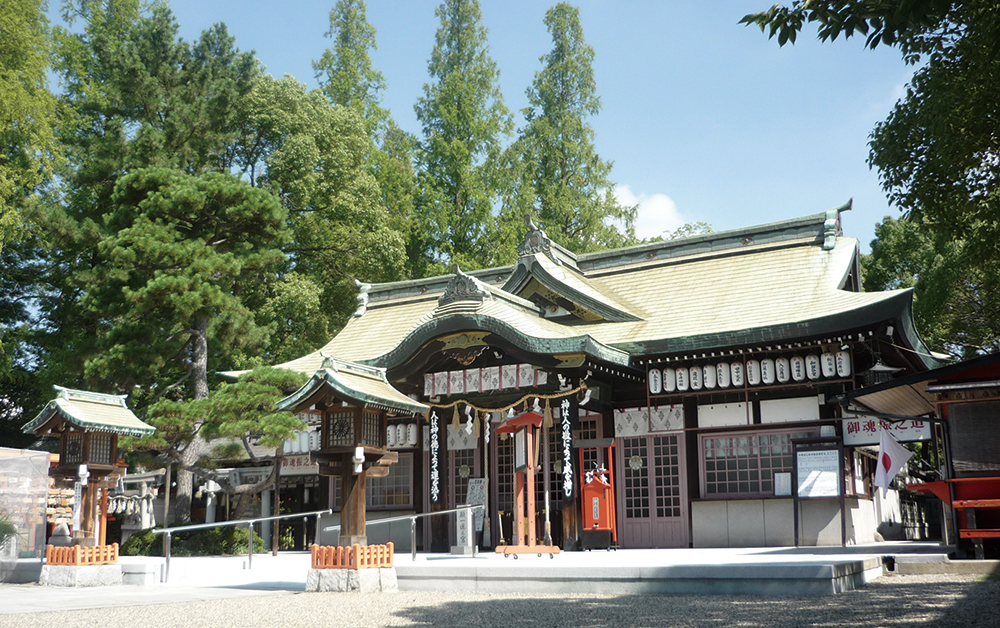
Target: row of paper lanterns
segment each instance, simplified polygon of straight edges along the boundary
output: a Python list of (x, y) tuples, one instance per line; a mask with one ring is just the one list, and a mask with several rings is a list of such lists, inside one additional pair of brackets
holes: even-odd
[(780, 384), (836, 377), (844, 378), (851, 375), (851, 357), (847, 350), (827, 353), (799, 356), (757, 359), (751, 359), (744, 362), (724, 362), (686, 367), (669, 367), (662, 369), (651, 369), (648, 373), (648, 387), (651, 394), (658, 394), (744, 386), (744, 379), (749, 386)]
[(387, 426), (387, 448), (402, 447), (415, 447), (418, 442), (418, 425), (415, 423), (401, 423)]

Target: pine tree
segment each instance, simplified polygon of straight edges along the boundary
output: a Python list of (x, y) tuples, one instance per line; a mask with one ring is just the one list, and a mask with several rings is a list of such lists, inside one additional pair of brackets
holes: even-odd
[(635, 207), (622, 207), (613, 196), (614, 185), (610, 178), (612, 163), (601, 159), (595, 151), (593, 129), (586, 119), (599, 113), (601, 108), (593, 73), (594, 50), (585, 42), (577, 8), (561, 2), (550, 9), (543, 19), (553, 39), (553, 49), (539, 60), (545, 65), (535, 76), (532, 86), (527, 91), (529, 106), (523, 112), (527, 124), (512, 149), (513, 160), (520, 165), (521, 186), (508, 196), (507, 213), (533, 213), (554, 240), (573, 251), (584, 252), (626, 245), (634, 241)]
[(414, 246), (440, 264), (438, 270), (451, 263), (474, 268), (492, 265), (497, 262), (492, 244), (496, 223), (493, 208), (503, 184), (498, 164), (503, 138), (511, 133), (513, 124), (499, 88), (499, 70), (489, 55), (487, 29), (483, 26), (479, 4), (476, 0), (447, 0), (435, 10), (440, 22), (428, 67), (432, 83), (427, 83), (415, 109), (423, 128), (423, 139), (420, 152), (420, 191), (416, 207), (423, 239)]

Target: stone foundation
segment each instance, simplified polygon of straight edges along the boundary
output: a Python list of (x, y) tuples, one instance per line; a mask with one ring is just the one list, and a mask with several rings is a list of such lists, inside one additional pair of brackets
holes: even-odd
[(44, 564), (39, 579), (39, 585), (46, 586), (73, 587), (87, 587), (120, 585), (123, 583), (122, 568), (120, 564), (74, 566), (58, 565), (52, 565)]
[(359, 592), (363, 593), (380, 592), (393, 592), (398, 591), (396, 572), (394, 568), (342, 569), (310, 569), (308, 573), (305, 590), (309, 592)]

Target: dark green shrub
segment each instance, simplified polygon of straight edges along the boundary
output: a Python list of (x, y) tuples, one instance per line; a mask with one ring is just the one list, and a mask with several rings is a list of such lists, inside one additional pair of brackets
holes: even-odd
[[(248, 533), (245, 527), (226, 526), (183, 532), (172, 533), (171, 556), (212, 556), (246, 554), (248, 550)], [(122, 555), (163, 556), (163, 534), (153, 534), (152, 530), (144, 530), (133, 535), (119, 550)], [(263, 540), (255, 531), (254, 536), (254, 553), (265, 552)]]

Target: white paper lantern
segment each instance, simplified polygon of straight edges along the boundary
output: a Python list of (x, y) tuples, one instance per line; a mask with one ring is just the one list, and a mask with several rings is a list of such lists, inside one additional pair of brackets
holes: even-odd
[(698, 366), (691, 366), (689, 374), (690, 388), (693, 390), (701, 390), (703, 386), (702, 375), (702, 369)]
[(841, 350), (835, 354), (837, 370), (837, 375), (843, 378), (849, 377), (852, 371), (851, 364), (851, 357), (849, 352), (845, 350)]
[(766, 358), (760, 361), (761, 377), (762, 382), (769, 385), (775, 383), (775, 368), (774, 359)]
[(730, 386), (731, 380), (730, 364), (723, 362), (721, 362), (716, 365), (716, 373), (717, 383), (720, 388), (726, 388)]
[(667, 368), (662, 370), (662, 384), (664, 392), (671, 393), (675, 391), (677, 387), (677, 377), (675, 369), (671, 368)]
[(661, 371), (658, 369), (651, 369), (648, 374), (648, 382), (649, 392), (654, 395), (661, 393), (662, 389)]
[(806, 377), (805, 359), (800, 356), (793, 356), (790, 361), (790, 367), (792, 379), (797, 382), (805, 381)]
[(705, 388), (710, 389), (715, 389), (717, 382), (716, 366), (709, 364), (702, 367), (702, 380)]
[(396, 446), (396, 433), (395, 426), (389, 425), (387, 428), (387, 447), (391, 448)]
[(735, 387), (742, 387), (744, 384), (744, 368), (742, 362), (734, 362), (730, 364), (731, 383)]
[(747, 382), (751, 385), (756, 385), (760, 384), (761, 378), (761, 369), (759, 360), (752, 359), (747, 361), (746, 366), (746, 370)]
[(829, 378), (835, 376), (837, 372), (835, 356), (831, 353), (823, 353), (821, 357), (821, 367), (823, 376)]
[(676, 368), (676, 388), (680, 391), (687, 391), (689, 384), (689, 372), (687, 368), (683, 367)]
[(406, 425), (401, 423), (395, 426), (396, 438), (396, 442), (397, 446), (404, 446), (406, 439)]
[(790, 375), (789, 360), (784, 357), (775, 358), (775, 374), (776, 378), (779, 383), (787, 383), (790, 379)]
[(820, 359), (818, 355), (810, 354), (805, 359), (807, 377), (811, 380), (816, 380), (820, 379), (821, 375)]
[(418, 434), (419, 426), (416, 422), (407, 424), (407, 445), (411, 447), (415, 447), (418, 442)]

